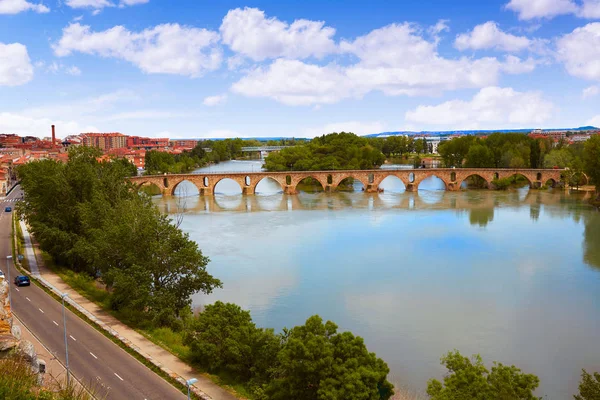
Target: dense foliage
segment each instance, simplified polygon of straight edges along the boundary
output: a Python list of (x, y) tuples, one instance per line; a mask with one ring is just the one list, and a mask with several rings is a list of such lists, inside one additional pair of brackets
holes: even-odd
[(43, 250), (49, 253), (58, 264), (75, 271), (102, 278), (110, 290), (109, 304), (113, 310), (123, 312), (140, 320), (153, 320), (159, 324), (172, 324), (183, 310), (190, 306), (190, 295), (198, 291), (209, 293), (221, 283), (206, 272), (207, 259), (190, 239), (166, 216), (160, 213), (148, 197), (140, 193), (125, 179), (127, 172), (122, 163), (97, 161), (97, 150), (82, 147), (70, 149), (68, 162), (64, 164), (49, 160), (37, 161), (21, 166), (18, 172), (27, 201), (21, 204), (19, 208)]
[(532, 394), (539, 385), (539, 379), (536, 375), (522, 373), (520, 369), (514, 366), (507, 366), (495, 362), (490, 372), (484, 365), (480, 356), (476, 355), (470, 359), (461, 355), (458, 351), (453, 351), (444, 356), (441, 361), (448, 370), (448, 374), (444, 377), (443, 382), (433, 379), (428, 382), (427, 394), (434, 400), (478, 399), (483, 400), (498, 400), (502, 399), (521, 400), (532, 400), (539, 399)]
[(596, 373), (590, 374), (584, 369), (582, 372), (582, 378), (579, 387), (579, 394), (574, 396), (575, 400), (600, 400), (600, 373)]
[(584, 159), (584, 169), (586, 173), (596, 186), (596, 189), (600, 196), (600, 135), (595, 135), (585, 143), (583, 161)]
[(204, 157), (203, 151), (200, 147), (202, 157), (198, 157), (197, 155), (200, 151), (185, 152), (178, 154), (174, 154), (158, 151), (147, 151), (145, 157), (145, 170), (147, 175), (153, 175), (167, 173), (186, 173), (207, 163)]
[(254, 397), (260, 399), (280, 399), (311, 400), (326, 399), (387, 400), (393, 395), (393, 387), (386, 379), (389, 369), (386, 364), (373, 353), (369, 353), (362, 339), (348, 332), (338, 333), (336, 325), (328, 320), (325, 324), (318, 315), (309, 318), (304, 325), (284, 330), (282, 334), (276, 335), (273, 330), (256, 328), (248, 312), (235, 305), (218, 302), (209, 306), (190, 323), (186, 341), (189, 345), (192, 360), (212, 372), (223, 372), (246, 383), (253, 389)]
[(270, 154), (265, 161), (265, 169), (272, 171), (282, 171), (291, 170), (295, 171), (326, 170), (370, 169), (379, 167), (385, 160), (384, 154), (379, 150), (370, 144), (368, 139), (349, 133), (334, 133), (315, 138), (308, 143), (284, 149), (280, 152)]

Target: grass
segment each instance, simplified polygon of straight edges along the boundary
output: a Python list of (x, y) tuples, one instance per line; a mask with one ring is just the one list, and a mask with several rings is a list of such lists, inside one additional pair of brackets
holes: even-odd
[(46, 382), (43, 388), (38, 385), (37, 375), (32, 369), (30, 364), (15, 353), (13, 353), (0, 359), (0, 398), (8, 400), (89, 400), (100, 397), (98, 391), (92, 390), (92, 395), (88, 394), (86, 389), (78, 385), (68, 385), (62, 380), (57, 379), (50, 375), (46, 376)]
[[(17, 234), (17, 255), (25, 255), (25, 249), (24, 238), (22, 230), (19, 222), (17, 218), (13, 215), (13, 219)], [(30, 272), (29, 262), (25, 256), (21, 262), (21, 264), (26, 270)], [(14, 242), (13, 245), (14, 248)]]

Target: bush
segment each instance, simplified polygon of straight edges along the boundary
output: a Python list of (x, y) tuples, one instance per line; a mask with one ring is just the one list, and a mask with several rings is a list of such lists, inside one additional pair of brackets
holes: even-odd
[(443, 382), (433, 379), (428, 382), (427, 393), (432, 400), (477, 399), (492, 399), (533, 400), (538, 398), (533, 395), (533, 391), (539, 386), (539, 378), (531, 374), (526, 374), (516, 367), (494, 362), (491, 372), (484, 366), (480, 355), (475, 355), (470, 359), (463, 356), (456, 350), (442, 357), (441, 362), (448, 370), (448, 374), (444, 377)]
[(503, 178), (501, 179), (494, 179), (492, 182), (493, 188), (496, 190), (507, 190), (512, 184), (512, 179), (510, 178)]

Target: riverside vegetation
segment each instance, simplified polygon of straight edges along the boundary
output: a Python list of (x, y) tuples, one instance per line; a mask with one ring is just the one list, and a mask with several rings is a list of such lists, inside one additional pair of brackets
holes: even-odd
[[(390, 399), (394, 389), (387, 379), (389, 370), (386, 363), (368, 351), (362, 339), (347, 332), (338, 333), (336, 325), (317, 316), (310, 317), (305, 324), (277, 333), (272, 330), (256, 327), (248, 312), (233, 304), (215, 303), (196, 315), (190, 310), (190, 294), (196, 291), (208, 293), (220, 286), (220, 282), (206, 272), (207, 259), (172, 220), (160, 214), (148, 198), (125, 180), (132, 170), (120, 162), (97, 162), (97, 151), (87, 148), (75, 148), (70, 151), (68, 164), (61, 164), (47, 159), (20, 166), (19, 173), (27, 199), (17, 207), (27, 220), (43, 251), (62, 267), (61, 276), (74, 287), (185, 360), (219, 377), (221, 382), (232, 385), (243, 395), (255, 399)], [(451, 352), (443, 360), (449, 371), (443, 382), (429, 381), (428, 394), (434, 399), (453, 399), (487, 385), (482, 399), (530, 399), (540, 382), (535, 376), (523, 373), (515, 367), (494, 366), (490, 373), (477, 358), (470, 360)], [(578, 400), (599, 399), (600, 375), (584, 372)]]

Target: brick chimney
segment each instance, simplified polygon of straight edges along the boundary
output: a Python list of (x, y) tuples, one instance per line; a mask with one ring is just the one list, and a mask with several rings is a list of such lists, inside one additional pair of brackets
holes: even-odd
[(56, 147), (55, 146), (55, 125), (50, 126), (52, 127), (52, 148)]

